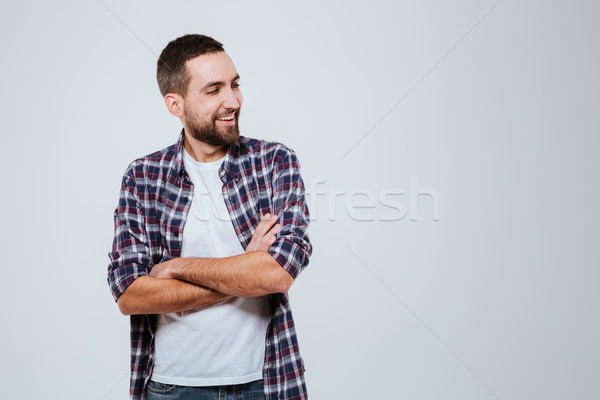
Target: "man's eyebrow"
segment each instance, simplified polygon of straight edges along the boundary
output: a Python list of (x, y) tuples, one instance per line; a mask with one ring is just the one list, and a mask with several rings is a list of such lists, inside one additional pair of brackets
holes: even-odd
[[(226, 85), (226, 82), (222, 81), (211, 81), (213, 82), (208, 82), (200, 89), (203, 90), (204, 90), (208, 88), (218, 86), (222, 86)], [(240, 79), (240, 77), (238, 73), (232, 80), (232, 82), (234, 82)]]

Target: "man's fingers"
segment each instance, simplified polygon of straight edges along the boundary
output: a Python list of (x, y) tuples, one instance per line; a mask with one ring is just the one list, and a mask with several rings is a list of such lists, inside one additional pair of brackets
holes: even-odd
[(250, 242), (246, 250), (247, 252), (260, 250), (267, 251), (271, 245), (275, 242), (277, 233), (282, 229), (281, 225), (276, 223), (278, 216), (268, 213), (263, 215), (253, 234)]
[(261, 217), (261, 221), (266, 221), (272, 224), (274, 222), (278, 219), (278, 216), (276, 214), (272, 214), (268, 213)]
[(268, 234), (272, 234), (274, 237), (282, 228), (283, 227), (279, 224), (276, 224), (268, 233)]
[(265, 235), (271, 228), (273, 225), (277, 220), (277, 215), (272, 215), (268, 213), (261, 218), (261, 220), (255, 230), (254, 235), (257, 235), (261, 237)]
[(281, 224), (277, 224), (274, 226), (261, 238), (263, 242), (268, 242), (270, 243), (275, 240), (277, 232), (278, 233), (281, 229)]

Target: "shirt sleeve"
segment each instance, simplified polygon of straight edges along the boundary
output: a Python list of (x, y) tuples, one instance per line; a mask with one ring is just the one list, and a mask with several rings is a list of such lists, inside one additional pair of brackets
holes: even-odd
[(112, 250), (108, 255), (110, 260), (108, 267), (108, 284), (116, 301), (132, 282), (140, 276), (147, 276), (151, 261), (150, 253), (148, 245), (148, 237), (146, 233), (143, 213), (134, 179), (130, 176), (131, 168), (125, 174), (122, 181), (118, 205), (114, 212), (114, 236)]
[(294, 151), (284, 146), (277, 151), (274, 162), (274, 171), (272, 177), (273, 201), (273, 213), (277, 214), (279, 218), (278, 222), (282, 227), (275, 241), (268, 251), (281, 266), (295, 279), (308, 264), (312, 249), (312, 245), (307, 234), (310, 217), (305, 197), (305, 188), (300, 172), (300, 164)]

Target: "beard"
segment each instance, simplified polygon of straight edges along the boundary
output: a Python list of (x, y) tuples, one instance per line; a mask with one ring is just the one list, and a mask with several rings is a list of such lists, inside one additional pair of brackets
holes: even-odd
[(212, 115), (210, 121), (206, 122), (200, 121), (197, 115), (187, 108), (187, 107), (184, 103), (184, 115), (190, 116), (185, 118), (185, 124), (189, 131), (188, 133), (195, 139), (213, 146), (227, 146), (236, 142), (239, 138), (239, 119), (240, 109), (237, 110), (234, 115), (235, 124), (231, 126), (216, 126), (217, 115)]

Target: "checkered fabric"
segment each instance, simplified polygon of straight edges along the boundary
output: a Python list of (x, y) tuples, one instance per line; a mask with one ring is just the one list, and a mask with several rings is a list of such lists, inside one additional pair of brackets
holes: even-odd
[[(123, 177), (118, 205), (114, 213), (115, 231), (108, 269), (108, 282), (115, 301), (137, 277), (148, 275), (153, 265), (181, 255), (184, 222), (193, 198), (193, 186), (183, 164), (183, 148), (184, 132), (182, 131), (178, 143), (139, 159), (129, 165)], [(219, 172), (223, 184), (222, 191), (236, 233), (243, 247), (247, 248), (261, 215), (266, 213), (277, 214), (282, 228), (269, 252), (295, 279), (308, 264), (312, 249), (307, 233), (309, 214), (304, 195), (304, 186), (300, 173), (300, 166), (294, 151), (280, 143), (242, 137), (230, 146)], [(300, 355), (288, 294), (269, 294), (272, 315), (266, 337), (266, 347), (263, 375), (265, 395), (268, 400), (281, 399), (299, 400), (307, 398), (303, 361)], [(152, 374), (153, 364), (155, 315), (131, 315), (131, 361), (130, 395), (132, 399), (144, 399), (146, 385)]]

